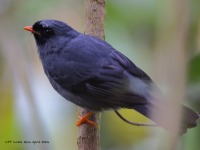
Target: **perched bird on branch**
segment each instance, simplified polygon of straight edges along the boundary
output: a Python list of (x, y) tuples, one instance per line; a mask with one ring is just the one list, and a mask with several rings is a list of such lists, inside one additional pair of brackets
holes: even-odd
[[(32, 26), (27, 26), (23, 28), (33, 33), (38, 48), (38, 52), (43, 66), (44, 71), (53, 87), (56, 91), (66, 99), (81, 107), (82, 107), (94, 112), (108, 110), (114, 110), (116, 111), (120, 108), (126, 108), (135, 110), (154, 121), (158, 125), (168, 130), (168, 127), (163, 122), (155, 118), (161, 114), (167, 114), (167, 116), (173, 116), (174, 114), (166, 107), (165, 103), (160, 100), (162, 93), (147, 74), (139, 68), (125, 56), (106, 42), (96, 37), (79, 33), (65, 23), (57, 20), (42, 20), (37, 22)], [(182, 119), (179, 133), (182, 134), (186, 132), (187, 128), (192, 128), (196, 126), (199, 115), (188, 107), (182, 106)], [(88, 118), (93, 113), (91, 112), (80, 119), (77, 123), (77, 125), (87, 122), (93, 124)], [(152, 113), (155, 117), (151, 117)]]

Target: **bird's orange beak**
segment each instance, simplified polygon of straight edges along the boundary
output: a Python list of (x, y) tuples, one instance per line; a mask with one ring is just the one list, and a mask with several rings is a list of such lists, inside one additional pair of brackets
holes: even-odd
[(33, 33), (33, 34), (37, 34), (40, 35), (40, 33), (32, 29), (34, 28), (31, 26), (26, 26), (25, 25), (24, 30), (26, 30)]
[(32, 27), (33, 26), (25, 26), (24, 29), (28, 31), (33, 32), (34, 31)]

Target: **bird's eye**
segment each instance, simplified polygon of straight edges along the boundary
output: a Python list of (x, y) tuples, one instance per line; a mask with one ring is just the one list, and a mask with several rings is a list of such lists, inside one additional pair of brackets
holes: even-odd
[(45, 36), (49, 37), (53, 34), (53, 30), (51, 29), (44, 29), (44, 32)]

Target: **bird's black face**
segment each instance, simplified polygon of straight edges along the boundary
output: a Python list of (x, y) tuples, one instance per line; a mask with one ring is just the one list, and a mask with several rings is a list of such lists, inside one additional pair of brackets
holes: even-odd
[(35, 38), (38, 45), (42, 45), (46, 43), (48, 40), (54, 36), (55, 36), (55, 32), (53, 28), (54, 27), (52, 27), (47, 24), (45, 24), (41, 22), (36, 22), (33, 26), (33, 32), (32, 32)]
[(42, 46), (43, 45), (49, 41), (51, 41), (48, 43), (51, 43), (55, 37), (56, 40), (56, 37), (59, 38), (63, 36), (67, 37), (69, 32), (71, 31), (75, 31), (73, 29), (63, 22), (55, 20), (42, 20), (37, 22), (32, 26), (28, 26), (24, 27), (24, 29), (29, 31), (32, 32), (35, 38), (36, 42), (38, 46)]

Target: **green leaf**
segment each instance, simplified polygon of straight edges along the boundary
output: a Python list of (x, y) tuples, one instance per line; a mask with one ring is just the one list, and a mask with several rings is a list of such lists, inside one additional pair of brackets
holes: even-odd
[(200, 54), (196, 56), (189, 62), (188, 69), (188, 80), (189, 84), (194, 84), (199, 82), (200, 84)]

